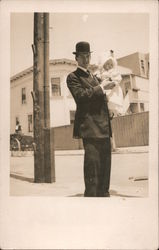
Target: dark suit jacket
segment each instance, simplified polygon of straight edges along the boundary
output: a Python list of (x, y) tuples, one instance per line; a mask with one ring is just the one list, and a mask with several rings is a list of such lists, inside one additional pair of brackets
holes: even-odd
[(111, 130), (109, 114), (108, 110), (106, 97), (103, 92), (96, 77), (92, 77), (86, 72), (77, 67), (77, 70), (69, 74), (67, 78), (67, 85), (74, 98), (77, 107), (75, 115), (74, 128), (74, 132), (73, 134), (75, 138), (105, 138), (111, 136)]

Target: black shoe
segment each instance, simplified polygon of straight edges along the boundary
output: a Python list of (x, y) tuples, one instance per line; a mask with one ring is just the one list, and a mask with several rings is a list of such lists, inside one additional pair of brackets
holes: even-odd
[(108, 192), (102, 193), (104, 192), (99, 192), (101, 193), (98, 193), (97, 197), (110, 197), (110, 193)]
[(107, 191), (104, 195), (104, 197), (110, 197), (110, 193), (108, 192)]

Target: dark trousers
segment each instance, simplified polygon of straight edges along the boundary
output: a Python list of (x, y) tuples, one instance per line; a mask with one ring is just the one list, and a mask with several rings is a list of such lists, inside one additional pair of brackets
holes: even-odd
[(84, 173), (85, 191), (84, 196), (87, 197), (104, 197), (108, 196), (109, 192), (110, 179), (111, 165), (111, 147), (110, 138), (99, 139), (89, 138), (84, 138), (83, 141), (84, 148), (85, 152), (84, 159)]

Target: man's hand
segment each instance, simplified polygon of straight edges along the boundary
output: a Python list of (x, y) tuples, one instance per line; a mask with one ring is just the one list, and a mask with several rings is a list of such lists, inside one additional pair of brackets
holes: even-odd
[(105, 90), (108, 90), (113, 88), (115, 86), (115, 82), (114, 84), (113, 82), (108, 80), (106, 80), (102, 81), (103, 82), (99, 85)]

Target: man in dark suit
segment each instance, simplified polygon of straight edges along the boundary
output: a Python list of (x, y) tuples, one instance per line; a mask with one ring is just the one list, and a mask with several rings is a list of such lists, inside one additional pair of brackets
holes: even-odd
[(78, 64), (78, 66), (76, 70), (68, 75), (67, 80), (67, 85), (76, 103), (76, 109), (74, 125), (74, 138), (82, 138), (85, 152), (84, 159), (84, 176), (85, 188), (84, 197), (109, 197), (110, 174), (111, 168), (111, 145), (110, 141), (111, 133), (110, 119), (107, 104), (105, 89), (109, 89), (113, 87), (111, 82), (103, 82), (100, 84), (99, 80), (88, 71), (88, 67), (90, 62), (91, 54), (90, 47), (89, 43), (85, 42), (80, 42), (76, 44), (76, 51), (72, 53), (75, 54), (75, 58)]

